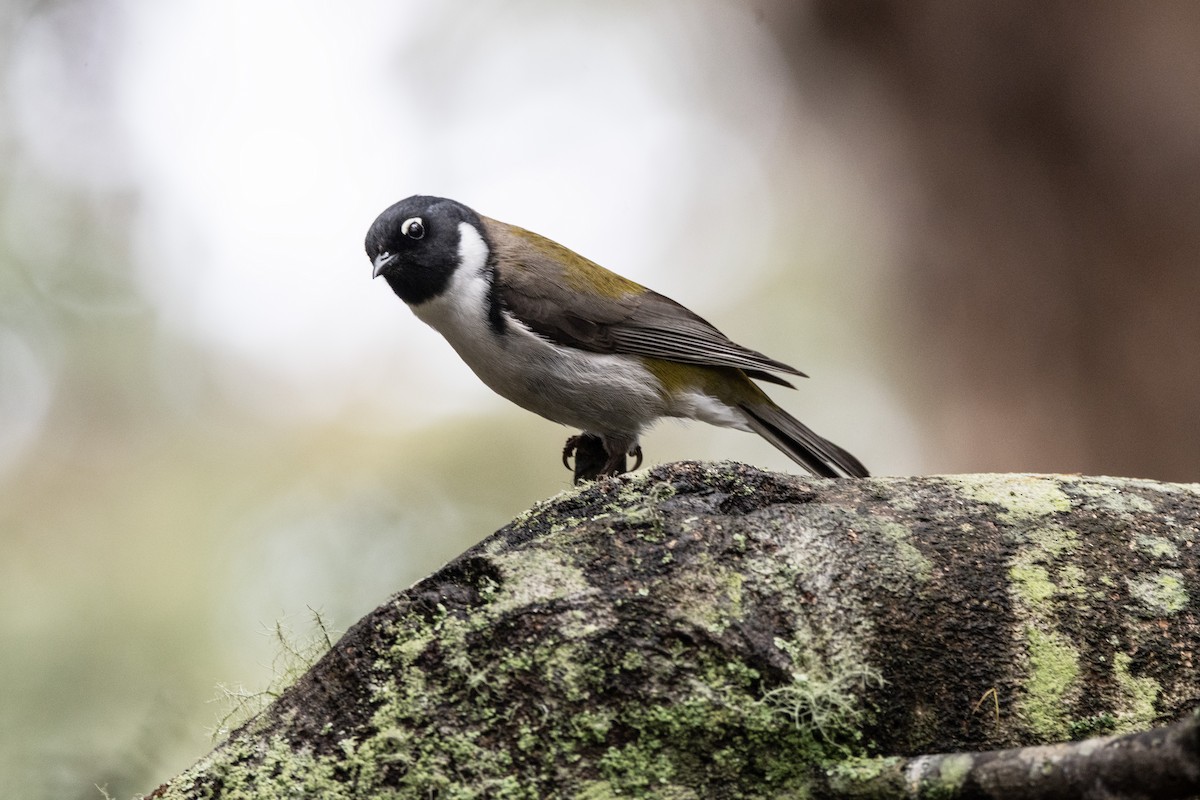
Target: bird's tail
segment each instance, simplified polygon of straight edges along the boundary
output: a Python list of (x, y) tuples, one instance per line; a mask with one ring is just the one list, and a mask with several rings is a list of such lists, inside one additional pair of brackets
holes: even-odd
[(868, 477), (869, 473), (862, 463), (847, 451), (820, 436), (771, 401), (744, 402), (738, 405), (751, 429), (814, 474), (821, 477)]

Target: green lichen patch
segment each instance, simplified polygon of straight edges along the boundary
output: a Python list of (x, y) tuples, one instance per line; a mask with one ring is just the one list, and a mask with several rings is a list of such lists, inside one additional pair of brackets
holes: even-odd
[(738, 624), (744, 617), (742, 588), (745, 575), (720, 563), (707, 553), (693, 560), (694, 577), (683, 590), (674, 605), (678, 620), (684, 620), (714, 635), (721, 635), (732, 625)]
[(1025, 530), (1020, 538), (1031, 547), (1026, 556), (1034, 558), (1048, 560), (1052, 560), (1069, 553), (1078, 546), (1078, 534), (1073, 530), (1059, 525), (1045, 524)]
[(1031, 518), (1024, 524), (1015, 524), (1008, 537), (1018, 546), (1011, 558), (1009, 572), (1011, 591), (1020, 620), (1026, 673), (1015, 704), (1017, 714), (1036, 741), (1051, 742), (1069, 738), (1077, 721), (1077, 702), (1082, 696), (1080, 675), (1082, 655), (1070, 632), (1070, 623), (1077, 610), (1097, 596), (1086, 591), (1087, 575), (1076, 559), (1081, 546), (1080, 536), (1075, 530), (1056, 523), (1042, 522)]
[(904, 770), (909, 759), (901, 757), (864, 757), (860, 756), (841, 759), (828, 765), (824, 773), (833, 796), (848, 798), (905, 797), (908, 783)]
[(157, 796), (165, 800), (186, 797), (218, 797), (222, 800), (280, 800), (297, 797), (320, 797), (332, 800), (353, 800), (357, 797), (351, 785), (342, 780), (344, 764), (336, 756), (319, 756), (307, 751), (295, 751), (283, 737), (269, 737), (262, 748), (250, 748), (246, 742), (234, 743), (196, 766), (172, 783), (171, 787)]
[(1125, 653), (1116, 653), (1113, 659), (1113, 675), (1122, 692), (1124, 701), (1112, 728), (1113, 732), (1122, 733), (1148, 729), (1155, 721), (1157, 715), (1155, 704), (1157, 698), (1161, 691), (1158, 681), (1149, 677), (1135, 677), (1131, 672), (1132, 657)]
[(1093, 597), (1096, 593), (1091, 591), (1087, 585), (1088, 577), (1081, 567), (1073, 563), (1066, 563), (1056, 572), (1056, 582), (1059, 593), (1072, 603), (1078, 603), (1088, 597), (1090, 593)]
[(1057, 588), (1050, 579), (1049, 571), (1040, 564), (1030, 564), (1022, 561), (1012, 566), (1009, 573), (1016, 589), (1025, 603), (1034, 608), (1054, 597)]
[(1151, 479), (1145, 479), (1107, 476), (1090, 476), (1079, 481), (1088, 485), (1090, 491), (1106, 491), (1111, 489), (1119, 493), (1135, 496), (1139, 493), (1154, 495), (1200, 495), (1200, 483), (1191, 483), (1156, 481)]
[(1135, 541), (1139, 550), (1156, 559), (1174, 559), (1179, 557), (1179, 550), (1175, 543), (1164, 537), (1142, 533), (1137, 536)]
[(936, 785), (928, 789), (927, 796), (933, 800), (939, 796), (950, 797), (958, 797), (963, 786), (974, 763), (974, 759), (968, 754), (957, 754), (945, 758), (940, 762)]
[(500, 553), (493, 556), (492, 562), (499, 570), (500, 578), (489, 602), (491, 615), (500, 614), (510, 610), (553, 599), (571, 597), (593, 589), (580, 568), (576, 566), (574, 557), (566, 557), (559, 551), (529, 548), (520, 551)]
[(1052, 570), (1062, 557), (1074, 551), (1078, 543), (1078, 536), (1074, 531), (1058, 525), (1040, 525), (1028, 528), (1020, 528), (1011, 532), (1009, 537), (1020, 546), (1012, 557), (1009, 575), (1022, 606), (1031, 614), (1045, 618), (1052, 616), (1052, 610), (1044, 606), (1065, 588), (1059, 584), (1066, 584), (1070, 595), (1078, 595), (1078, 587), (1083, 578), (1078, 566), (1068, 563), (1056, 570), (1056, 577), (1052, 577)]
[(1056, 600), (1074, 603), (1088, 594), (1085, 585), (1087, 576), (1079, 564), (1062, 559), (1063, 555), (1070, 555), (1078, 545), (1078, 535), (1073, 531), (1057, 526), (1040, 526), (1019, 533), (1014, 537), (1023, 544), (1012, 558), (1009, 573), (1014, 589), (1028, 613), (1048, 622), (1054, 615), (1056, 610), (1046, 604)]
[[(714, 663), (708, 665), (703, 681), (693, 683), (680, 702), (626, 708), (614, 721), (615, 743), (605, 749), (598, 761), (605, 784), (621, 794), (639, 796), (680, 790), (702, 784), (721, 796), (751, 774), (756, 791), (743, 787), (739, 796), (776, 796), (790, 792), (805, 792), (811, 766), (852, 743), (859, 713), (849, 693), (837, 701), (839, 712), (822, 708), (830, 741), (814, 733), (814, 728), (777, 704), (773, 695), (757, 696), (761, 679), (752, 668), (730, 670)], [(828, 685), (816, 691), (832, 694), (835, 690)]]
[(1000, 508), (998, 516), (1002, 521), (1013, 522), (1045, 516), (1052, 513), (1069, 511), (1071, 507), (1070, 498), (1060, 487), (1057, 481), (1050, 476), (977, 474), (973, 475), (948, 476), (944, 479), (956, 485), (967, 495), (979, 502), (994, 504)]
[(1165, 490), (1170, 490), (1171, 485), (1133, 479), (1116, 479), (1101, 477), (1094, 477), (1084, 480), (1073, 481), (1070, 487), (1071, 494), (1086, 499), (1088, 507), (1118, 515), (1140, 514), (1153, 513), (1155, 509), (1154, 503), (1141, 493), (1147, 490), (1153, 494), (1160, 494)]
[(1137, 601), (1143, 613), (1153, 617), (1170, 617), (1187, 608), (1190, 601), (1182, 573), (1177, 570), (1162, 570), (1154, 574), (1126, 579), (1130, 595)]
[(1076, 682), (1079, 676), (1079, 652), (1061, 635), (1029, 626), (1026, 630), (1026, 637), (1029, 672), (1025, 685), (1025, 692), (1019, 703), (1020, 712), (1030, 730), (1039, 737), (1039, 741), (1059, 741), (1067, 738), (1072, 720), (1069, 704), (1072, 694), (1078, 689)]
[(869, 532), (876, 533), (891, 542), (895, 549), (894, 559), (889, 562), (897, 567), (894, 571), (899, 579), (923, 582), (929, 579), (933, 568), (930, 559), (915, 545), (912, 531), (906, 526), (893, 522), (884, 521), (869, 528)]

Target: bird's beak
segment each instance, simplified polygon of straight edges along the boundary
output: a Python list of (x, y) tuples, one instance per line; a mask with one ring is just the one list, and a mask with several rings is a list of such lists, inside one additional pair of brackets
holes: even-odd
[(387, 252), (381, 252), (374, 258), (373, 263), (374, 268), (372, 277), (377, 278), (389, 267), (395, 262), (396, 256)]

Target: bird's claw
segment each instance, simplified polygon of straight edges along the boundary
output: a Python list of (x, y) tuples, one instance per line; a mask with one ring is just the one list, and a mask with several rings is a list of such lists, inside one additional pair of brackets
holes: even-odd
[(562, 452), (562, 463), (565, 468), (569, 470), (574, 470), (569, 461), (574, 455), (580, 443), (581, 435), (573, 435), (567, 439)]
[[(568, 437), (562, 451), (562, 462), (564, 467), (574, 473), (576, 484), (581, 480), (590, 480), (604, 476), (618, 475), (627, 472), (626, 457), (633, 456), (636, 460), (632, 470), (638, 469), (643, 461), (643, 454), (640, 445), (636, 445), (627, 452), (610, 453), (601, 438), (590, 434), (582, 434)], [(574, 458), (574, 466), (570, 463)]]

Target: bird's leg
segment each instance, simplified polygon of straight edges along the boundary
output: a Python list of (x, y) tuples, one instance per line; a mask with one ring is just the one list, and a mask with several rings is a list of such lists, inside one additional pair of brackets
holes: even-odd
[(627, 468), (626, 453), (621, 450), (617, 450), (612, 452), (607, 453), (607, 457), (599, 474), (602, 475), (618, 475), (626, 472)]
[(568, 460), (574, 457), (574, 484), (587, 480), (593, 480), (603, 475), (616, 474), (609, 469), (610, 456), (601, 437), (586, 432), (569, 438), (564, 446), (563, 453), (563, 465), (572, 470)]
[[(606, 475), (615, 475), (639, 469), (644, 458), (640, 444), (633, 443), (631, 447), (628, 441), (620, 446), (610, 441), (605, 443), (608, 456), (601, 474)], [(627, 456), (633, 456), (636, 460), (631, 470), (627, 466)]]
[[(623, 474), (628, 471), (626, 456), (633, 456), (636, 460), (632, 469), (636, 470), (642, 465), (643, 457), (640, 445), (635, 445), (626, 452), (620, 449), (610, 452), (602, 438), (591, 433), (582, 433), (568, 438), (562, 452), (562, 463), (567, 469), (574, 469), (574, 484), (586, 480), (593, 480), (602, 476)], [(575, 463), (573, 468), (569, 462), (573, 456)]]

